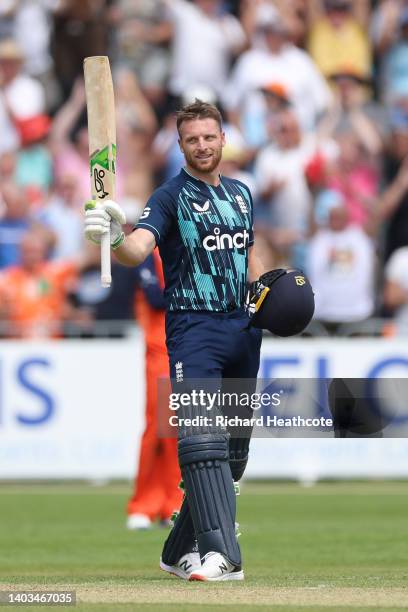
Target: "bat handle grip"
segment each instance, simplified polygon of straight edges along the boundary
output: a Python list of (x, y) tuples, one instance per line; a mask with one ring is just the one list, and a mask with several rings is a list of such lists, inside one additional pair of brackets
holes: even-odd
[(110, 287), (112, 279), (111, 276), (111, 269), (110, 236), (110, 232), (104, 233), (101, 238), (101, 283), (102, 287)]

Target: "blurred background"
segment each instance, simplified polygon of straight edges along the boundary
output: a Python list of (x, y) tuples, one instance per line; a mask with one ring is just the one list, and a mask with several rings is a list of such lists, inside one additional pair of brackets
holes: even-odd
[[(266, 268), (297, 266), (308, 274), (316, 294), (316, 316), (302, 337), (285, 341), (265, 336), (260, 377), (315, 378), (319, 394), (319, 380), (334, 377), (406, 377), (408, 360), (408, 0), (3, 0), (0, 4), (0, 432), (0, 478), (84, 478), (97, 481), (132, 477), (144, 418), (145, 389), (143, 313), (139, 312), (141, 274), (113, 263), (113, 284), (109, 290), (99, 287), (99, 252), (83, 242), (81, 209), (90, 195), (85, 99), (81, 62), (88, 55), (108, 55), (113, 69), (117, 115), (117, 197), (126, 212), (130, 231), (153, 189), (178, 172), (184, 161), (178, 148), (174, 110), (198, 97), (222, 108), (227, 139), (221, 171), (248, 183), (254, 196), (256, 240)], [(408, 445), (396, 435), (392, 440), (347, 440), (295, 440), (255, 440), (248, 475), (255, 477), (293, 477), (309, 481), (328, 476), (406, 476), (408, 472)]]

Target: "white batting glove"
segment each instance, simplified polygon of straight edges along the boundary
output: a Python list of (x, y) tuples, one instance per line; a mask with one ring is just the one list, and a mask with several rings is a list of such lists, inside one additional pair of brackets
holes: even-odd
[(113, 250), (117, 249), (124, 242), (125, 236), (121, 226), (126, 223), (126, 219), (125, 214), (121, 207), (115, 202), (111, 200), (106, 200), (103, 202), (98, 202), (95, 200), (91, 200), (85, 203), (85, 220), (84, 233), (86, 238), (92, 242), (99, 245), (101, 242), (101, 237), (110, 230), (110, 243)]

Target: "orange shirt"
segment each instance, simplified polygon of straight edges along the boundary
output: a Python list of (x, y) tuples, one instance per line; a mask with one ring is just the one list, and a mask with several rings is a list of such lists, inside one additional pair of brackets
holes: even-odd
[(16, 326), (16, 330), (10, 328), (11, 336), (28, 337), (57, 337), (60, 333), (60, 323), (63, 316), (66, 295), (77, 276), (76, 266), (71, 262), (44, 262), (34, 272), (29, 272), (18, 266), (8, 268), (0, 273), (0, 311), (4, 307), (6, 311), (6, 319)]
[[(152, 308), (144, 295), (143, 290), (139, 289), (136, 293), (135, 302), (135, 311), (137, 319), (143, 329), (145, 336), (146, 349), (166, 352), (165, 337), (165, 311), (160, 309)], [(160, 283), (161, 287), (164, 287), (164, 280), (161, 260), (157, 248), (153, 252), (153, 256), (155, 267), (155, 271)]]

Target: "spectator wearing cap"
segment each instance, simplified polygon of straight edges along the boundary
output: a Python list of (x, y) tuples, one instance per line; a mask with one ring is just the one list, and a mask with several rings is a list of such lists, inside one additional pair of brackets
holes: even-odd
[(314, 129), (317, 119), (329, 106), (331, 96), (327, 85), (307, 53), (297, 47), (290, 41), (286, 25), (275, 8), (270, 5), (261, 5), (258, 10), (254, 2), (256, 35), (253, 39), (251, 48), (240, 56), (234, 67), (223, 96), (224, 104), (234, 122), (240, 124), (244, 123), (246, 114), (252, 112), (261, 87), (275, 81), (284, 86), (290, 93), (294, 107), (300, 119), (302, 128), (308, 130)]
[(291, 99), (287, 87), (281, 83), (276, 81), (272, 81), (263, 85), (259, 89), (259, 95), (254, 94), (252, 98), (252, 102), (243, 118), (242, 125), (242, 129), (245, 139), (255, 154), (260, 147), (264, 146), (268, 143), (273, 132), (273, 124), (277, 121), (279, 113), (291, 107)]
[(329, 331), (335, 331), (341, 323), (359, 322), (369, 318), (373, 313), (375, 304), (374, 297), (374, 283), (376, 264), (375, 250), (373, 241), (361, 227), (351, 223), (343, 197), (339, 192), (327, 191), (321, 193), (316, 203), (316, 232), (309, 242), (306, 269), (315, 294), (315, 319), (319, 320)]
[(231, 61), (248, 43), (243, 29), (238, 19), (224, 11), (222, 0), (193, 0), (189, 2), (185, 0), (165, 0), (169, 10), (169, 16), (174, 29), (171, 52), (171, 62), (169, 86), (170, 93), (174, 96), (182, 96), (187, 90), (196, 85), (205, 86), (212, 89), (219, 96), (223, 91), (227, 78)]
[(333, 85), (334, 98), (329, 111), (322, 117), (318, 127), (319, 135), (323, 138), (330, 138), (339, 133), (354, 132), (367, 154), (377, 159), (382, 150), (385, 133), (386, 116), (381, 106), (368, 98), (368, 88), (370, 83), (358, 69), (352, 64), (348, 64), (328, 76)]
[[(26, 144), (27, 139), (38, 129), (38, 125), (48, 121), (45, 111), (46, 109), (44, 88), (37, 80), (27, 75), (24, 71), (24, 56), (22, 50), (13, 39), (6, 39), (0, 42), (0, 97), (5, 112), (8, 116), (10, 122), (9, 129), (14, 130), (14, 143)], [(8, 132), (6, 127), (6, 138)], [(0, 117), (2, 112), (0, 108)]]
[(309, 52), (324, 76), (328, 77), (349, 63), (351, 57), (353, 59), (353, 63), (360, 74), (370, 77), (372, 69), (372, 58), (369, 37), (353, 14), (353, 8), (351, 0), (324, 0), (324, 14), (312, 26), (309, 37), (308, 46)]
[(23, 122), (44, 113), (46, 109), (44, 87), (35, 79), (28, 76), (24, 70), (24, 55), (22, 50), (13, 39), (6, 39), (0, 42), (0, 73), (2, 90), (13, 118), (18, 122)]
[(408, 246), (408, 108), (398, 107), (393, 109), (390, 114), (390, 132), (384, 162), (384, 178), (385, 188), (379, 200), (378, 209), (379, 221), (385, 223), (385, 241), (384, 256), (385, 262), (395, 250), (401, 247)]

